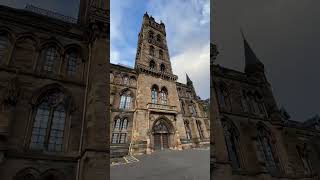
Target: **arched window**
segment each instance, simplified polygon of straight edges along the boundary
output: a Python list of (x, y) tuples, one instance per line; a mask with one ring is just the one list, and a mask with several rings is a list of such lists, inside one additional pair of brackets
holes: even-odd
[(122, 143), (126, 143), (127, 134), (128, 120), (127, 118), (118, 118), (114, 121), (114, 125), (112, 137), (112, 142), (113, 144)]
[(160, 66), (160, 70), (161, 72), (165, 72), (166, 69), (164, 64), (161, 64)]
[(241, 103), (243, 112), (248, 112), (249, 110), (248, 102), (248, 98), (246, 93), (247, 92), (243, 91), (241, 93)]
[(152, 71), (156, 70), (155, 66), (157, 65), (155, 63), (152, 59), (149, 64), (150, 70), (154, 70)]
[[(271, 134), (267, 129), (262, 126), (259, 126), (258, 129), (258, 148), (259, 154), (261, 154), (264, 158), (265, 163), (268, 170), (273, 173), (278, 172), (279, 168), (278, 161), (278, 159), (276, 159), (275, 153), (274, 144), (271, 139)], [(275, 161), (277, 160), (277, 162)]]
[(203, 133), (202, 124), (201, 122), (197, 120), (196, 122), (197, 126), (197, 127), (199, 134), (200, 139), (203, 139), (204, 137)]
[(135, 76), (131, 76), (130, 79), (130, 85), (134, 86), (136, 82), (136, 80)]
[(53, 72), (56, 67), (57, 61), (58, 63), (59, 54), (56, 48), (54, 47), (50, 47), (46, 49), (44, 56), (44, 61), (43, 59), (44, 64), (43, 66), (43, 70), (50, 72)]
[(155, 84), (153, 87), (152, 85), (151, 94), (151, 100), (153, 104), (157, 104), (158, 102), (158, 88)]
[(113, 83), (114, 77), (114, 76), (113, 72), (110, 72), (110, 83)]
[(195, 117), (196, 115), (197, 117), (197, 112), (194, 104), (190, 104), (192, 105), (189, 105), (189, 110), (191, 115)]
[(77, 71), (77, 62), (78, 56), (77, 52), (73, 50), (73, 51), (68, 52), (66, 56), (67, 60), (67, 71), (68, 75), (75, 75)]
[(36, 52), (36, 44), (35, 40), (29, 37), (21, 37), (16, 41), (13, 54), (12, 55), (12, 59), (10, 63), (14, 66), (19, 68), (27, 70), (31, 70), (33, 67), (35, 54)]
[(181, 112), (184, 114), (185, 114), (185, 110), (184, 107), (185, 109), (184, 104), (183, 100), (180, 99)]
[(189, 121), (185, 121), (184, 123), (186, 131), (186, 136), (188, 140), (191, 140), (192, 139), (192, 135), (189, 123)]
[(0, 64), (4, 62), (4, 61), (7, 57), (9, 50), (10, 45), (10, 41), (7, 35), (2, 33), (0, 33)]
[(300, 159), (304, 169), (304, 173), (307, 175), (310, 175), (312, 172), (311, 163), (308, 155), (307, 148), (306, 144), (305, 143), (304, 147), (301, 147), (297, 146), (297, 151), (299, 155)]
[(161, 42), (161, 35), (157, 34), (157, 39), (156, 37), (157, 41), (157, 42)]
[(59, 90), (50, 90), (47, 94), (40, 102), (36, 109), (33, 125), (32, 133), (29, 148), (39, 150), (58, 151), (62, 151), (63, 149), (64, 129), (66, 116), (66, 112), (64, 98), (65, 100), (64, 94)]
[(151, 56), (154, 56), (155, 54), (155, 50), (153, 46), (150, 46), (149, 52)]
[(123, 75), (123, 85), (129, 85), (129, 78), (126, 74), (124, 77)]
[(233, 168), (240, 168), (240, 160), (239, 156), (240, 152), (239, 143), (239, 134), (234, 125), (227, 121), (223, 120), (222, 123), (226, 144), (227, 149), (228, 151), (229, 161), (230, 161)]
[(219, 84), (217, 91), (220, 105), (223, 107), (226, 107), (230, 105), (229, 93), (228, 92), (224, 84)]
[(166, 88), (162, 88), (160, 92), (161, 103), (165, 105), (169, 104), (168, 103), (168, 99), (167, 95), (168, 97), (168, 92)]
[(163, 51), (161, 50), (159, 50), (159, 58), (162, 59), (163, 59)]
[(153, 39), (154, 37), (154, 32), (153, 31), (149, 31), (149, 39)]
[(132, 98), (130, 92), (131, 91), (126, 90), (128, 91), (126, 91), (121, 95), (120, 100), (120, 109), (131, 109), (131, 104)]

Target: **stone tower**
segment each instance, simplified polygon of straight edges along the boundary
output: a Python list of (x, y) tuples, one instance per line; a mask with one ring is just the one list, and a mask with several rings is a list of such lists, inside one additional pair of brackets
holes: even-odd
[(130, 151), (136, 153), (148, 153), (158, 149), (168, 148), (175, 149), (181, 148), (180, 138), (181, 134), (185, 135), (184, 131), (184, 126), (181, 114), (180, 113), (179, 99), (176, 84), (177, 76), (173, 74), (166, 39), (165, 23), (157, 23), (154, 18), (146, 13), (143, 17), (143, 23), (139, 34), (137, 51), (135, 63), (135, 68), (138, 74), (137, 83), (137, 94), (135, 102), (135, 110), (133, 126), (133, 132), (132, 143), (130, 147)]

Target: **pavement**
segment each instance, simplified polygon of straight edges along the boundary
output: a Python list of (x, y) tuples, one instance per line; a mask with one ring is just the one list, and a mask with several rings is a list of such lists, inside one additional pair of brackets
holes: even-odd
[(155, 152), (149, 155), (143, 155), (131, 157), (126, 157), (125, 161), (119, 163), (115, 163), (111, 164), (111, 180), (175, 180), (210, 180), (210, 149), (190, 149), (181, 151), (167, 150)]

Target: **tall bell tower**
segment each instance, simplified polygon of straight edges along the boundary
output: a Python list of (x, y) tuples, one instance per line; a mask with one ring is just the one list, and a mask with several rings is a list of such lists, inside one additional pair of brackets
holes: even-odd
[(109, 89), (109, 71), (110, 67), (109, 62), (109, 51), (110, 33), (109, 28), (110, 24), (109, 15), (109, 0), (81, 0), (80, 3), (79, 19), (78, 23), (84, 30), (84, 39), (87, 43), (88, 54), (88, 65), (86, 71), (87, 80), (86, 81), (85, 103), (81, 137), (79, 152), (81, 156), (78, 165), (77, 180), (103, 179), (107, 180), (109, 177), (109, 131), (109, 93), (107, 93)]
[(172, 75), (172, 69), (169, 54), (166, 38), (166, 33), (165, 26), (163, 22), (157, 23), (153, 17), (148, 15), (146, 11), (143, 17), (143, 21), (139, 35), (138, 41), (137, 54), (136, 52), (135, 67), (137, 68), (142, 66), (144, 67), (148, 67), (152, 66), (151, 69), (157, 72), (161, 72), (168, 73)]

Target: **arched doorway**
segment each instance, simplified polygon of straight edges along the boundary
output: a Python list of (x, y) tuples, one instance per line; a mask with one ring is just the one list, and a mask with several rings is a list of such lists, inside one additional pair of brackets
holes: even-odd
[(168, 149), (169, 147), (169, 137), (170, 135), (168, 122), (167, 124), (164, 120), (160, 119), (161, 120), (156, 121), (153, 127), (154, 150), (161, 150)]

